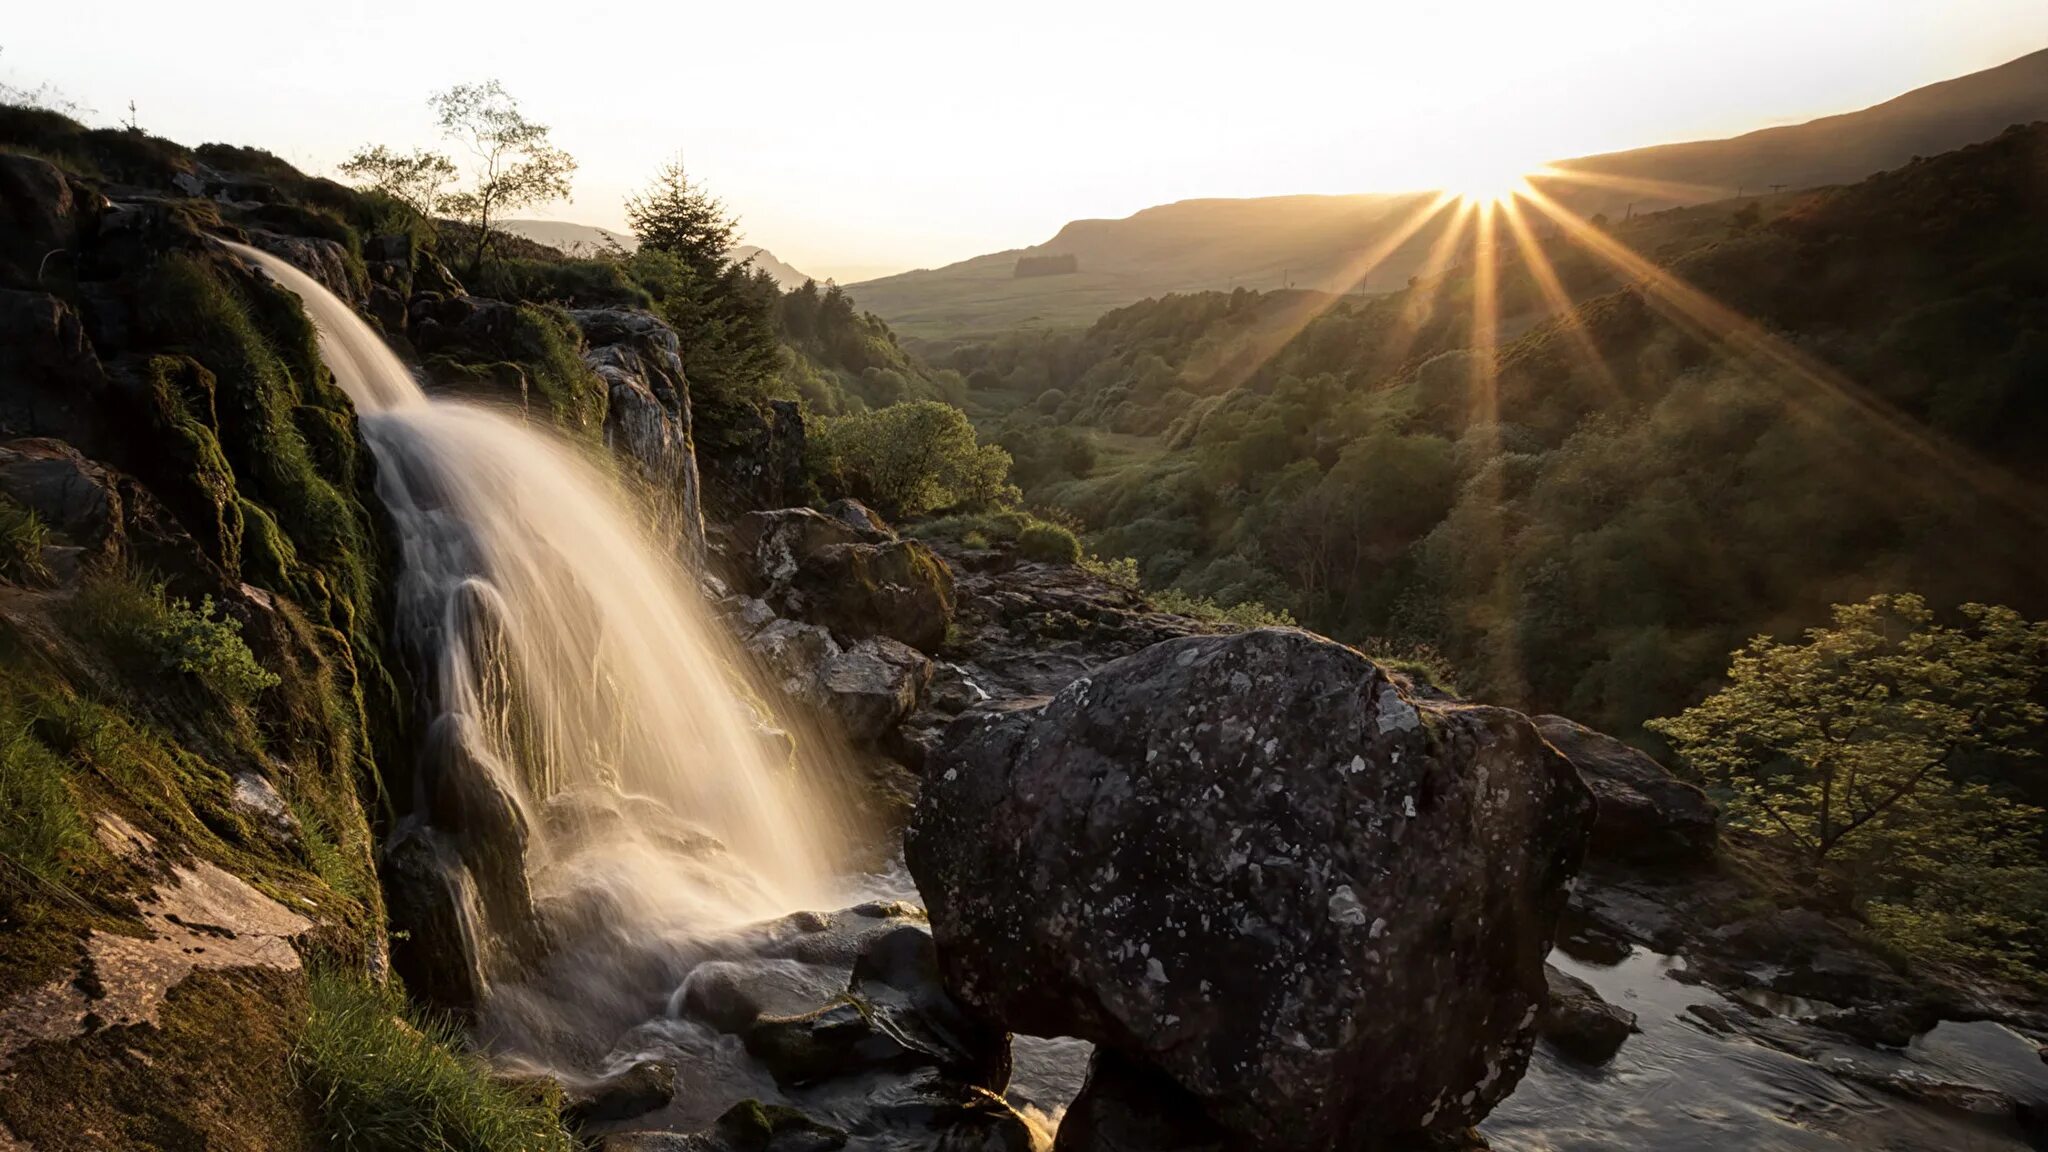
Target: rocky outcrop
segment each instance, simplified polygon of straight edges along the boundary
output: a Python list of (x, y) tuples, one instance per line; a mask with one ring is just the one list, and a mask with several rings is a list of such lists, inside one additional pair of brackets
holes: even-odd
[(724, 522), (750, 511), (788, 507), (808, 503), (815, 495), (805, 468), (806, 436), (803, 414), (797, 402), (777, 400), (759, 406), (740, 401), (695, 405), (692, 411), (702, 463), (707, 513)]
[(905, 539), (847, 513), (831, 516), (804, 507), (746, 514), (736, 523), (732, 533), (735, 563), (746, 586), (779, 613), (822, 625), (844, 638), (888, 637), (929, 653), (944, 644), (954, 611), (952, 574), (946, 563), (921, 542)]
[(906, 841), (907, 861), (927, 901), (948, 988), (962, 1003), (1014, 1032), (1085, 1037), (1179, 1086), (1223, 1133), (1248, 1146), (1275, 1149), (1353, 1148), (1401, 1135), (1462, 1130), (1484, 1115), (1521, 1078), (1546, 992), (1541, 966), (1584, 842), (1592, 802), (1574, 773), (1523, 716), (1500, 709), (1412, 700), (1362, 655), (1303, 632), (1278, 629), (1169, 641), (1097, 670), (1048, 699), (968, 712), (934, 754)]
[(932, 675), (932, 662), (908, 646), (886, 638), (867, 638), (843, 647), (824, 627), (769, 615), (766, 624), (741, 633), (742, 647), (757, 659), (787, 698), (830, 718), (836, 728), (855, 743), (871, 744), (889, 734), (918, 706)]
[(1594, 795), (1596, 810), (1589, 856), (1651, 865), (1696, 866), (1711, 860), (1717, 841), (1718, 809), (1698, 787), (1676, 779), (1653, 759), (1625, 743), (1560, 716), (1546, 715), (1534, 718), (1544, 738), (1571, 762)]
[(657, 516), (675, 528), (693, 556), (703, 548), (703, 523), (698, 468), (692, 438), (691, 408), (678, 337), (674, 330), (650, 313), (626, 309), (592, 309), (570, 313), (587, 342), (583, 360), (605, 383), (609, 394), (603, 436), (614, 453), (635, 465), (643, 483), (655, 495)]
[(1634, 1014), (1609, 1004), (1586, 982), (1559, 970), (1553, 965), (1545, 963), (1544, 972), (1548, 995), (1536, 1023), (1542, 1037), (1573, 1058), (1588, 1063), (1603, 1063), (1612, 1058), (1629, 1035), (1639, 1031)]

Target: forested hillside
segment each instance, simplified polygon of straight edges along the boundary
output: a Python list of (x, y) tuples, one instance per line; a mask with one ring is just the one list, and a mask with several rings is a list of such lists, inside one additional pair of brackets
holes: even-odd
[[(1682, 209), (1575, 234), (1553, 224), (1529, 228), (1544, 259), (1533, 263), (1505, 237), (1486, 259), (1468, 252), (1448, 274), (1382, 300), (1245, 292), (1171, 296), (1112, 312), (1083, 333), (1020, 332), (942, 349), (940, 359), (969, 377), (972, 410), (1014, 455), (1030, 500), (1078, 520), (1097, 553), (1136, 557), (1146, 581), (1229, 602), (1262, 599), (1337, 637), (1440, 655), (1465, 692), (1628, 729), (1698, 698), (1725, 668), (1729, 651), (1757, 632), (1788, 634), (1825, 620), (1827, 605), (1886, 591), (1918, 591), (1943, 610), (1971, 600), (2048, 610), (2048, 555), (2041, 542), (2048, 356), (2048, 125), (2036, 125), (1839, 190)], [(1500, 349), (1472, 348), (1476, 274), (1499, 261)], [(1545, 273), (1576, 304), (1568, 319), (1545, 296)]]

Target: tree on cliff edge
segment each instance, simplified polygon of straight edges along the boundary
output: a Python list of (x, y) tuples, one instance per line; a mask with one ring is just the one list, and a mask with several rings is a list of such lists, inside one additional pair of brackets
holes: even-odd
[(551, 145), (548, 127), (525, 119), (514, 98), (494, 79), (479, 84), (455, 86), (429, 99), (443, 135), (462, 144), (475, 158), (470, 187), (439, 199), (439, 209), (470, 225), (475, 233), (470, 262), (471, 271), (480, 268), (488, 252), (493, 224), (511, 210), (568, 196), (576, 162), (567, 152)]

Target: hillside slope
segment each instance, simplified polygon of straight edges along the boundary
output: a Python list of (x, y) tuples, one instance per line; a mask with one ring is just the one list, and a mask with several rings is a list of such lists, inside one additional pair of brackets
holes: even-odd
[[(1345, 268), (1393, 231), (1425, 196), (1369, 195), (1192, 200), (1151, 208), (1119, 220), (1075, 220), (1045, 243), (851, 285), (857, 302), (909, 337), (933, 339), (1029, 326), (1083, 326), (1112, 308), (1174, 291), (1295, 288), (1354, 290)], [(1992, 69), (1925, 87), (1868, 109), (1727, 139), (1661, 146), (1556, 162), (1553, 167), (1580, 178), (1539, 180), (1544, 190), (1583, 215), (1641, 212), (1765, 192), (1773, 185), (1802, 188), (1857, 181), (1874, 172), (1992, 137), (2007, 126), (2048, 116), (2048, 49)], [(1363, 286), (1368, 293), (1398, 289), (1423, 263), (1437, 230), (1429, 227), (1391, 253)], [(1078, 269), (1072, 273), (1018, 277), (1020, 258), (1072, 256)]]

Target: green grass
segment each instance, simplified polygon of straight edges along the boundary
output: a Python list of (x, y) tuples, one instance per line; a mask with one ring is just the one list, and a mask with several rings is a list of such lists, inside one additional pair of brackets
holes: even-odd
[(245, 705), (280, 682), (280, 677), (259, 665), (240, 633), (241, 622), (220, 613), (209, 595), (197, 604), (167, 595), (164, 586), (119, 571), (106, 571), (87, 578), (68, 609), (73, 623), (110, 651), (131, 653), (130, 672), (177, 672), (189, 675), (229, 702)]
[(41, 558), (49, 537), (48, 529), (35, 513), (4, 496), (0, 496), (0, 578), (19, 584), (44, 584), (50, 580), (51, 574)]
[(558, 1101), (492, 1080), (483, 1062), (463, 1050), (459, 1037), (446, 1023), (412, 1014), (394, 988), (380, 989), (353, 977), (317, 970), (310, 973), (311, 1017), (291, 1059), (293, 1075), (311, 1102), (315, 1128), (324, 1148), (340, 1152), (575, 1152), (576, 1143), (560, 1125)]
[(1040, 522), (1029, 525), (1019, 532), (1017, 539), (1018, 552), (1024, 559), (1055, 564), (1077, 564), (1081, 557), (1081, 548), (1078, 540), (1072, 531), (1060, 525)]
[(10, 700), (0, 715), (0, 888), (12, 887), (24, 878), (50, 885), (63, 884), (65, 859), (87, 847), (85, 823), (72, 794), (65, 763), (34, 734), (34, 718), (23, 713), (20, 701)]

